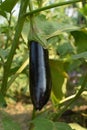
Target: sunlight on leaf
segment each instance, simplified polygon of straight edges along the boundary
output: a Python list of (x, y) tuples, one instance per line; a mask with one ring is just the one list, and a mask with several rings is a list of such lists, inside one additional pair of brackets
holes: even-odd
[(66, 88), (67, 78), (65, 76), (66, 71), (65, 73), (64, 70), (64, 63), (60, 61), (56, 60), (50, 60), (51, 73), (52, 77), (52, 82), (53, 86), (52, 90), (54, 94), (59, 101), (64, 97), (64, 93), (66, 92)]
[(87, 130), (87, 129), (83, 127), (76, 123), (69, 123), (69, 125), (70, 125), (72, 129), (77, 130)]

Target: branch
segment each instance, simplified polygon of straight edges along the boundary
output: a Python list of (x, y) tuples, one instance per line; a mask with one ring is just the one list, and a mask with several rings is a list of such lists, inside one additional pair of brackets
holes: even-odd
[(23, 1), (25, 0), (21, 0), (21, 3), (19, 15), (17, 25), (15, 31), (15, 33), (14, 38), (12, 42), (12, 46), (9, 54), (6, 62), (4, 66), (4, 71), (2, 83), (1, 90), (1, 92), (4, 96), (6, 94), (7, 88), (7, 84), (9, 75), (10, 69), (12, 63), (13, 57), (14, 55), (19, 42), (19, 38), (22, 30), (25, 19), (26, 18), (24, 18), (20, 16), (24, 13), (26, 13), (27, 6), (28, 4), (28, 0)]
[(23, 14), (23, 17), (26, 17), (31, 15), (32, 14), (33, 14), (46, 10), (57, 7), (66, 5), (75, 3), (83, 1), (81, 0), (71, 0), (73, 1), (69, 1), (57, 3), (47, 6), (40, 8), (37, 9), (29, 12), (25, 14)]

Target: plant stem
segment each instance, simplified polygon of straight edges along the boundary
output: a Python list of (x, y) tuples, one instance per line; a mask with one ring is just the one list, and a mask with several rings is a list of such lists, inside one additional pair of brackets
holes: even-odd
[(11, 28), (10, 30), (11, 24), (12, 13), (11, 12), (8, 20), (7, 19), (8, 23), (8, 27), (7, 38), (5, 48), (5, 50), (8, 46), (9, 41), (10, 39), (10, 34)]
[(35, 10), (33, 10), (25, 14), (23, 14), (23, 17), (26, 17), (32, 14), (33, 14), (46, 10), (57, 7), (66, 5), (75, 3), (83, 1), (81, 0), (71, 0), (73, 1), (69, 1), (57, 3), (47, 6), (40, 8), (39, 8)]
[(36, 111), (34, 107), (33, 108), (32, 117), (32, 121), (34, 119), (36, 115)]
[(29, 5), (30, 13), (33, 9), (33, 8), (31, 0), (29, 0)]
[(38, 6), (38, 8), (41, 8), (43, 3), (43, 0), (37, 0)]
[(10, 70), (11, 65), (12, 63), (13, 57), (14, 55), (19, 42), (19, 38), (22, 30), (25, 19), (26, 18), (21, 17), (23, 13), (26, 13), (27, 6), (28, 4), (28, 0), (21, 0), (20, 10), (17, 24), (15, 31), (14, 39), (13, 40), (11, 49), (6, 62), (4, 66), (4, 71), (2, 83), (1, 90), (1, 92), (4, 96), (6, 94), (7, 86), (8, 78)]
[(66, 111), (69, 106), (79, 98), (81, 94), (84, 90), (85, 86), (87, 82), (87, 74), (86, 74), (82, 83), (81, 87), (75, 97), (59, 112), (61, 113), (56, 114), (54, 118), (55, 121), (56, 117), (58, 120), (60, 118), (62, 114)]
[[(32, 116), (31, 120), (33, 120), (34, 119), (36, 115), (36, 111), (34, 107), (33, 106)], [(29, 130), (33, 130), (33, 125), (31, 121), (30, 123)]]
[[(31, 14), (30, 17), (30, 25), (31, 29), (33, 29), (34, 19), (33, 14)], [(31, 0), (29, 0), (29, 7), (31, 13), (33, 10), (33, 8)]]

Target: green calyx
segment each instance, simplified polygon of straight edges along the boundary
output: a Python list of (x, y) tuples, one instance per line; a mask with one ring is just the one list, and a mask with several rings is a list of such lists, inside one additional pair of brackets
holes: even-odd
[(44, 34), (37, 26), (34, 20), (34, 18), (33, 18), (30, 23), (30, 28), (28, 40), (30, 42), (31, 41), (35, 41), (42, 45), (44, 49), (47, 49), (48, 47), (46, 38)]

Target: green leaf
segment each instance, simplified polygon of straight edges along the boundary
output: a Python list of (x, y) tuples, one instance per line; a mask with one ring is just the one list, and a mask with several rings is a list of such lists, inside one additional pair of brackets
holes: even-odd
[(72, 129), (67, 123), (59, 122), (55, 122), (55, 130), (72, 130)]
[(41, 15), (37, 17), (36, 16), (36, 21), (38, 28), (39, 28), (43, 31), (45, 35), (49, 35), (53, 33), (54, 32), (56, 32), (54, 31), (58, 29), (58, 23), (56, 22), (55, 21), (53, 25), (53, 21), (49, 21), (44, 17), (46, 16), (41, 16)]
[(87, 16), (87, 4), (85, 4), (85, 5), (81, 10), (82, 13)]
[(18, 0), (6, 0), (3, 2), (2, 3), (0, 6), (1, 9), (5, 11), (10, 13), (16, 4)]
[[(57, 36), (65, 32), (70, 32), (76, 30), (80, 30), (82, 28), (77, 26), (66, 24), (62, 23), (58, 25), (57, 26), (55, 32), (54, 32), (46, 37), (48, 38), (46, 39), (49, 39), (53, 37)], [(55, 21), (54, 24), (56, 24)]]
[(7, 18), (7, 16), (5, 12), (6, 11), (4, 11), (0, 9), (0, 15), (4, 17), (5, 18)]
[(51, 73), (52, 77), (52, 83), (53, 85), (52, 90), (55, 96), (58, 100), (59, 101), (63, 98), (66, 91), (66, 85), (67, 81), (65, 77), (66, 77), (67, 74), (64, 72), (64, 63), (60, 61), (56, 60), (50, 60)]
[(36, 20), (37, 26), (46, 34), (44, 35), (49, 35), (47, 37), (49, 38), (50, 36), (50, 38), (58, 35), (62, 33), (63, 32), (69, 32), (74, 30), (78, 30), (82, 28), (71, 24), (70, 25), (65, 23), (58, 23), (58, 21), (54, 21), (48, 20), (47, 21), (46, 16), (42, 15), (38, 15), (40, 16), (36, 17), (35, 22)]
[(74, 60), (72, 57), (72, 61), (68, 63), (67, 62), (65, 66), (66, 70), (66, 71), (71, 72), (75, 70), (75, 71), (78, 70), (79, 67), (83, 64), (82, 60)]
[(13, 120), (7, 113), (3, 112), (2, 113), (2, 125), (4, 130), (21, 130), (21, 129), (18, 123)]
[(85, 52), (84, 52), (77, 54), (71, 56), (72, 59), (74, 60), (83, 59), (81, 58), (86, 59), (87, 59), (87, 51)]
[(9, 51), (8, 50), (4, 50), (0, 49), (0, 56), (3, 61), (5, 60), (6, 56), (8, 56)]
[[(55, 21), (47, 20), (45, 15), (40, 15), (36, 17), (35, 20), (37, 26), (44, 34), (45, 36), (46, 34), (46, 39), (50, 39), (51, 38), (59, 35), (63, 33), (64, 32), (71, 32), (72, 31), (81, 29), (82, 28), (71, 24), (70, 25), (65, 23), (58, 23), (58, 21)], [(29, 32), (29, 21), (25, 23), (22, 33), (23, 37), (25, 40), (26, 41), (27, 41), (27, 37)]]
[(64, 42), (66, 43), (59, 44), (57, 50), (59, 55), (64, 56), (66, 56), (64, 55), (71, 53), (69, 54), (74, 53), (74, 49), (72, 45), (68, 42)]
[(34, 125), (34, 129), (32, 130), (72, 130), (70, 126), (68, 124), (61, 122), (52, 122), (51, 120), (43, 118), (35, 118), (32, 122)]
[(77, 52), (79, 53), (85, 51), (87, 51), (87, 32), (79, 31), (74, 31), (70, 33), (73, 35), (73, 36), (75, 40), (75, 44), (77, 48)]
[(53, 130), (53, 122), (47, 119), (43, 118), (35, 118), (32, 122), (34, 125), (34, 129), (32, 130)]
[(22, 36), (26, 43), (27, 43), (28, 36), (30, 27), (30, 25), (29, 21), (26, 21), (24, 24), (22, 32)]

